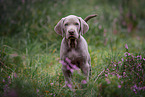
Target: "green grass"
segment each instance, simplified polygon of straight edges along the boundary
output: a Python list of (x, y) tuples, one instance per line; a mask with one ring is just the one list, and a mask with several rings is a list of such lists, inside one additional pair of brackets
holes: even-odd
[[(111, 2), (108, 0), (97, 1), (95, 0), (68, 0), (61, 0), (59, 1), (55, 0), (49, 1), (51, 0), (38, 0), (28, 1), (24, 0), (24, 4), (22, 1), (18, 0), (14, 2), (14, 0), (2, 0), (0, 4), (1, 9), (0, 10), (0, 68), (0, 96), (8, 96), (17, 95), (21, 97), (52, 96), (60, 97), (62, 96), (71, 97), (69, 96), (94, 97), (100, 96), (107, 97), (129, 97), (131, 96), (136, 97), (145, 95), (145, 83), (144, 79), (145, 73), (145, 60), (142, 58), (145, 58), (145, 43), (144, 45), (145, 37), (144, 21), (145, 16), (144, 11), (144, 2), (145, 1), (141, 0), (136, 3), (135, 4), (136, 0), (134, 0), (127, 5), (127, 1), (124, 1), (126, 5), (123, 8), (120, 4), (123, 2), (114, 0)], [(54, 27), (61, 18), (66, 16), (72, 14), (85, 18), (87, 15), (94, 14), (98, 14), (97, 18), (93, 18), (92, 20), (88, 21), (90, 28), (88, 32), (83, 35), (88, 43), (89, 51), (91, 58), (92, 71), (92, 75), (89, 82), (85, 85), (81, 85), (81, 81), (84, 77), (76, 72), (74, 72), (73, 78), (73, 82), (76, 88), (75, 92), (71, 91), (68, 87), (63, 87), (65, 83), (61, 68), (60, 60), (59, 55), (60, 45), (62, 37), (54, 32)], [(125, 56), (125, 52), (129, 52), (133, 57), (129, 56)], [(128, 45), (128, 49), (124, 48), (126, 43)], [(130, 18), (126, 16), (131, 12)], [(126, 22), (126, 25), (125, 25), (121, 22)], [(122, 8), (122, 12), (121, 14), (120, 8)], [(122, 76), (119, 79), (118, 76)], [(132, 11), (129, 9), (133, 9)]]

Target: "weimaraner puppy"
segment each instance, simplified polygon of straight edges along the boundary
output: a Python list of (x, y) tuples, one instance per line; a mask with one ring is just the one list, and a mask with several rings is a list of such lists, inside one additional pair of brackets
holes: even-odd
[[(60, 57), (62, 65), (62, 69), (64, 77), (66, 82), (66, 86), (71, 87), (72, 83), (71, 81), (72, 71), (73, 69), (77, 69), (80, 68), (82, 72), (85, 76), (86, 78), (86, 82), (90, 81), (89, 80), (89, 76), (91, 68), (91, 59), (88, 50), (88, 46), (86, 41), (83, 37), (82, 35), (86, 33), (88, 31), (89, 27), (87, 23), (80, 17), (78, 17), (74, 15), (70, 15), (66, 17), (61, 19), (57, 24), (54, 29), (56, 33), (57, 33), (63, 37), (61, 44), (60, 53)], [(88, 19), (87, 17), (86, 22)]]

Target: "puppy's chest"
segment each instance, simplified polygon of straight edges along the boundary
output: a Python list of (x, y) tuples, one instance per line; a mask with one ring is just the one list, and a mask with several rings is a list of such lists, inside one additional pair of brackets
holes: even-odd
[(82, 54), (81, 51), (80, 51), (73, 49), (71, 50), (67, 53), (67, 57), (71, 60), (72, 63), (82, 62), (85, 58), (85, 55)]

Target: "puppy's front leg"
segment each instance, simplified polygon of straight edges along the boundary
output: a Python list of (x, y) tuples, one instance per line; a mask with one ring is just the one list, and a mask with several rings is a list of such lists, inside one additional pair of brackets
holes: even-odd
[(64, 77), (65, 81), (65, 85), (69, 87), (70, 88), (72, 88), (72, 81), (71, 83), (72, 74), (70, 70), (68, 70), (66, 66), (62, 66), (62, 70)]

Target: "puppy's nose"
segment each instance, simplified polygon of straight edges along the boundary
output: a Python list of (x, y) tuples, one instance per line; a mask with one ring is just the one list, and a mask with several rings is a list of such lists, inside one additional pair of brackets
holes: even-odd
[(74, 30), (69, 30), (69, 32), (68, 30), (69, 34), (73, 35), (74, 34)]

